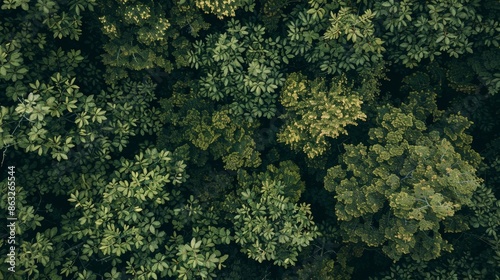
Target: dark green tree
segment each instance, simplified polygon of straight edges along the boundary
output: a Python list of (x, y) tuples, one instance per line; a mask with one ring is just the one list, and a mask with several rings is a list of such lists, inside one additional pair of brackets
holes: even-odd
[(287, 47), (287, 40), (278, 37), (274, 38), (267, 36), (265, 28), (261, 25), (252, 23), (244, 25), (234, 19), (228, 22), (227, 30), (220, 34), (210, 34), (205, 41), (197, 41), (193, 46), (194, 50), (189, 52), (189, 60), (191, 67), (201, 70), (203, 74), (198, 84), (199, 91), (201, 95), (215, 101), (220, 101), (230, 105), (230, 113), (235, 116), (244, 116), (246, 120), (251, 121), (261, 117), (271, 118), (276, 115), (276, 103), (278, 95), (278, 88), (282, 86), (285, 80), (283, 72), (285, 66), (293, 56)]
[(233, 117), (228, 106), (224, 106), (217, 110), (215, 106), (198, 94), (186, 88), (192, 83), (178, 83), (175, 87), (175, 92), (171, 97), (161, 100), (163, 111), (161, 118), (167, 125), (165, 130), (166, 134), (161, 134), (161, 140), (167, 145), (183, 145), (187, 143), (192, 147), (190, 153), (197, 165), (203, 165), (209, 155), (215, 160), (221, 159), (224, 164), (224, 168), (228, 170), (236, 170), (242, 167), (258, 167), (261, 163), (260, 154), (256, 149), (256, 144), (252, 136), (253, 130), (257, 127), (257, 123), (250, 123), (241, 116)]

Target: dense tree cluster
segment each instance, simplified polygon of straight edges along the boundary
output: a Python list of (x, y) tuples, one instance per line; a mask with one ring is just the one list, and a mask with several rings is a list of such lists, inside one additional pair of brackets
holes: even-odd
[(2, 219), (6, 225), (15, 219), (15, 225), (2, 235), (0, 279), (453, 279), (498, 279), (500, 271), (500, 4), (495, 0), (418, 1), (238, 0), (186, 0), (164, 1), (126, 0), (1, 0), (0, 5), (0, 175)]

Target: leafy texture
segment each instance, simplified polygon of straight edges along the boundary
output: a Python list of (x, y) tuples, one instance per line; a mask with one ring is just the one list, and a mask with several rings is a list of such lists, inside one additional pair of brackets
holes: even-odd
[(250, 121), (262, 117), (272, 118), (276, 113), (277, 89), (284, 83), (283, 67), (293, 55), (285, 48), (286, 40), (266, 36), (265, 28), (257, 24), (242, 25), (239, 21), (233, 20), (228, 23), (227, 31), (221, 34), (208, 36), (206, 41), (198, 41), (194, 46), (194, 50), (189, 55), (190, 65), (196, 69), (201, 68), (204, 73), (199, 82), (199, 90), (201, 95), (216, 101), (224, 101), (230, 104), (230, 111), (232, 115), (243, 116)]
[[(0, 205), (17, 223), (0, 238), (0, 279), (247, 279), (418, 279), (494, 279), (500, 275), (499, 190), (500, 180), (499, 73), (500, 7), (498, 0), (402, 1), (187, 0), (165, 1), (125, 0), (0, 0)], [(10, 248), (14, 246), (16, 266), (12, 268)]]
[(329, 146), (327, 138), (336, 138), (343, 134), (347, 134), (346, 126), (351, 125), (356, 125), (358, 120), (365, 120), (366, 116), (361, 110), (362, 102), (357, 94), (346, 83), (345, 77), (339, 78), (334, 80), (330, 89), (328, 90), (323, 80), (308, 81), (305, 76), (298, 74), (291, 74), (288, 78), (282, 92), (281, 99), (282, 105), (286, 108), (286, 112), (282, 117), (286, 121), (284, 126), (278, 135), (278, 141), (283, 142), (291, 146), (295, 150), (302, 150), (309, 158), (313, 158), (324, 153)]
[[(398, 260), (402, 256), (408, 254), (415, 260), (429, 260), (439, 257), (442, 251), (449, 251), (453, 248), (443, 237), (440, 231), (444, 226), (444, 231), (461, 231), (468, 228), (465, 224), (452, 229), (445, 225), (454, 223), (461, 224), (459, 210), (472, 203), (472, 196), (482, 180), (477, 177), (474, 165), (480, 161), (479, 155), (469, 148), (471, 137), (464, 132), (471, 124), (463, 117), (455, 115), (444, 118), (432, 125), (426, 125), (425, 120), (430, 116), (438, 117), (433, 94), (411, 93), (409, 102), (398, 108), (384, 106), (379, 109), (375, 127), (370, 130), (368, 144), (345, 145), (345, 152), (341, 157), (341, 164), (329, 169), (324, 186), (335, 194), (337, 202), (335, 210), (346, 239), (355, 242), (361, 241), (370, 246), (382, 246), (384, 253), (394, 260)], [(428, 104), (423, 107), (417, 104)]]
[(234, 224), (236, 232), (235, 241), (241, 245), (243, 250), (251, 258), (261, 262), (265, 260), (272, 260), (277, 265), (285, 266), (294, 265), (297, 260), (298, 253), (305, 247), (318, 235), (317, 228), (313, 222), (309, 205), (303, 204), (298, 205), (290, 202), (288, 198), (284, 196), (284, 185), (279, 181), (264, 181), (259, 193), (248, 189), (241, 194), (242, 205), (236, 210), (237, 214), (234, 218)]

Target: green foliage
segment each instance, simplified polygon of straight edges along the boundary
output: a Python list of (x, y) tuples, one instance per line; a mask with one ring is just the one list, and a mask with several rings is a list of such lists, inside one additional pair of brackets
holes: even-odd
[(500, 51), (496, 48), (489, 48), (480, 53), (467, 56), (467, 59), (450, 61), (447, 66), (447, 76), (450, 86), (456, 90), (468, 93), (479, 93), (484, 86), (489, 94), (494, 95), (500, 90), (500, 74), (497, 73), (500, 71), (500, 60), (497, 58), (500, 57)]
[[(222, 19), (225, 17), (234, 17), (237, 9), (244, 7), (246, 11), (252, 11), (255, 5), (253, 0), (225, 0), (227, 1), (219, 0), (196, 0), (195, 3), (197, 7), (201, 9), (206, 13), (211, 13), (215, 15), (220, 19)], [(186, 2), (184, 0), (180, 2)]]
[(391, 60), (402, 63), (408, 67), (416, 67), (424, 58), (432, 60), (437, 56), (444, 54), (457, 58), (461, 55), (468, 53), (473, 53), (473, 49), (481, 46), (498, 45), (499, 40), (498, 34), (494, 35), (494, 30), (498, 30), (498, 23), (495, 19), (482, 17), (479, 11), (483, 8), (478, 1), (456, 1), (452, 2), (440, 1), (432, 1), (425, 3), (417, 1), (407, 0), (402, 2), (392, 1), (379, 2), (374, 4), (374, 11), (377, 15), (378, 26), (383, 34), (382, 38), (387, 44), (388, 55)]
[[(29, 32), (34, 30), (34, 25), (41, 25), (49, 31), (54, 39), (60, 39), (67, 37), (74, 40), (78, 40), (82, 33), (82, 14), (86, 11), (93, 11), (96, 4), (96, 0), (62, 1), (38, 1), (35, 5), (30, 5), (28, 0), (4, 0), (0, 10), (17, 10), (16, 19), (21, 22), (25, 32), (24, 41), (31, 43), (42, 43), (39, 45), (41, 49), (45, 40), (45, 34), (37, 34), (37, 32)], [(38, 38), (33, 41), (31, 41), (36, 34)]]
[(313, 239), (318, 236), (317, 226), (315, 226), (312, 217), (310, 206), (304, 203), (299, 205), (292, 203), (284, 194), (285, 187), (281, 181), (263, 181), (259, 192), (248, 189), (241, 193), (242, 205), (236, 210), (238, 214), (234, 217), (235, 237), (235, 241), (242, 246), (242, 251), (247, 253), (248, 257), (261, 262), (265, 260), (271, 260), (276, 265), (287, 267), (295, 264), (298, 255), (302, 248), (308, 246)]
[[(242, 167), (257, 167), (261, 164), (260, 154), (256, 149), (256, 144), (250, 133), (256, 125), (244, 121), (242, 117), (231, 118), (230, 110), (226, 107), (216, 110), (206, 101), (204, 101), (191, 92), (188, 94), (182, 93), (187, 85), (180, 83), (176, 85), (176, 91), (172, 97), (164, 99), (160, 102), (163, 109), (162, 121), (163, 120), (170, 125), (170, 129), (167, 142), (178, 144), (190, 143), (196, 150), (191, 152), (198, 154), (207, 151), (215, 160), (222, 159), (225, 169), (230, 170), (236, 170)], [(202, 165), (200, 161), (198, 164)]]
[(27, 87), (21, 83), (7, 89), (8, 96), (13, 100), (19, 100), (16, 106), (2, 107), (1, 121), (10, 123), (2, 127), (2, 134), (0, 144), (0, 149), (12, 147), (16, 149), (21, 148), (28, 152), (34, 152), (41, 156), (48, 154), (59, 161), (68, 159), (68, 153), (77, 146), (90, 150), (102, 157), (109, 158), (109, 154), (115, 151), (122, 151), (127, 144), (130, 137), (139, 133), (143, 135), (147, 133), (151, 134), (159, 128), (157, 112), (154, 108), (148, 108), (148, 103), (154, 100), (153, 92), (155, 87), (151, 82), (139, 83), (128, 81), (121, 87), (115, 86), (109, 87), (108, 92), (102, 91), (96, 95), (84, 95), (76, 84), (76, 79), (69, 76), (64, 77), (60, 73), (56, 73), (46, 82), (35, 81), (29, 84), (29, 94)]
[[(435, 95), (422, 93), (411, 93), (409, 102), (397, 108), (387, 105), (380, 107), (375, 127), (370, 130), (369, 145), (345, 145), (346, 152), (341, 156), (342, 164), (329, 169), (325, 182), (325, 188), (336, 193), (336, 213), (345, 234), (344, 238), (353, 242), (363, 242), (370, 246), (382, 246), (384, 253), (394, 260), (398, 260), (402, 256), (408, 254), (415, 260), (429, 260), (440, 256), (442, 251), (450, 251), (452, 248), (442, 236), (440, 229), (444, 226), (445, 231), (462, 231), (468, 229), (461, 221), (458, 211), (463, 207), (472, 204), (472, 196), (482, 180), (477, 177), (474, 165), (479, 163), (479, 155), (469, 148), (471, 138), (463, 132), (471, 125), (464, 117), (454, 115), (441, 119), (433, 125), (429, 126), (424, 122), (429, 116), (439, 117), (439, 113), (433, 103)], [(452, 229), (445, 226), (453, 221), (461, 225)], [(429, 104), (422, 107), (424, 99)]]
[[(114, 85), (107, 91), (98, 90), (92, 94), (83, 93), (75, 75), (86, 81), (95, 78), (95, 73), (80, 73), (83, 61), (87, 56), (80, 50), (58, 46), (59, 38), (79, 39), (75, 34), (81, 33), (81, 18), (84, 11), (93, 9), (94, 1), (73, 1), (59, 5), (49, 1), (39, 3), (26, 12), (12, 13), (1, 23), (0, 36), (2, 55), (5, 58), (1, 78), (16, 83), (2, 84), (0, 88), (5, 89), (6, 95), (2, 96), (0, 148), (4, 150), (4, 160), (10, 147), (36, 153), (41, 156), (49, 155), (59, 161), (68, 159), (70, 153), (84, 150), (82, 160), (90, 155), (108, 158), (111, 152), (123, 150), (129, 137), (139, 133), (153, 133), (153, 128), (158, 129), (155, 109), (146, 104), (154, 99), (153, 92), (155, 87), (151, 82), (137, 83), (126, 82), (125, 86)], [(57, 20), (60, 14), (64, 23), (74, 17), (74, 30), (62, 23), (52, 25), (51, 20)], [(102, 83), (94, 81), (94, 91)], [(90, 84), (86, 83), (85, 91), (90, 90)], [(127, 111), (132, 114), (128, 123)], [(53, 40), (47, 41), (53, 31)], [(131, 103), (137, 103), (132, 108)]]
[(208, 29), (210, 25), (203, 19), (202, 12), (216, 15), (219, 19), (235, 16), (236, 9), (243, 9), (247, 11), (252, 11), (255, 5), (252, 0), (211, 1), (189, 0), (176, 1), (172, 3), (165, 4), (147, 1), (142, 1), (111, 0), (100, 3), (99, 8), (99, 20), (102, 31), (109, 39), (103, 47), (106, 52), (103, 56), (103, 63), (107, 65), (106, 81), (110, 83), (129, 76), (130, 70), (159, 69), (168, 73), (172, 72), (175, 66), (181, 67), (193, 64), (192, 59), (191, 45), (183, 33), (183, 29), (188, 29), (191, 36), (197, 37), (200, 31)]
[(28, 71), (28, 69), (21, 66), (23, 62), (23, 59), (19, 50), (20, 47), (18, 42), (14, 40), (13, 41), (0, 45), (0, 78), (9, 81), (15, 82), (23, 78)]
[(477, 242), (483, 241), (487, 245), (483, 252), (487, 259), (481, 263), (484, 268), (482, 273), (490, 275), (498, 275), (500, 264), (500, 200), (495, 195), (493, 191), (494, 189), (482, 185), (477, 190), (473, 198), (473, 202), (470, 207), (473, 213), (472, 215), (467, 216), (468, 222), (477, 234), (481, 234), (483, 237), (476, 241)]
[(304, 268), (298, 270), (297, 275), (298, 273), (298, 279), (301, 280), (313, 279), (324, 280), (332, 279), (333, 272), (334, 266), (334, 261), (330, 259), (321, 259), (323, 260), (304, 266)]
[(494, 95), (500, 91), (500, 58), (500, 51), (497, 47), (483, 52), (467, 60), (467, 64), (471, 67), (474, 72), (479, 78), (481, 82), (487, 89), (489, 94)]
[(498, 36), (499, 24), (495, 17), (483, 17), (480, 12), (488, 7), (477, 1), (456, 1), (452, 2), (434, 1), (427, 3), (412, 0), (398, 1), (384, 1), (373, 3), (355, 4), (348, 1), (329, 3), (315, 0), (309, 2), (309, 7), (298, 7), (287, 24), (288, 34), (294, 54), (303, 54), (309, 63), (319, 66), (322, 71), (330, 74), (341, 73), (351, 70), (361, 71), (369, 69), (386, 57), (391, 62), (401, 63), (410, 68), (416, 67), (423, 59), (433, 60), (444, 53), (456, 58), (467, 53), (473, 53), (473, 49), (488, 46), (498, 47), (500, 37)]
[[(22, 235), (41, 227), (42, 222), (44, 222), (44, 217), (38, 212), (36, 208), (32, 206), (30, 199), (30, 195), (29, 188), (26, 187), (27, 184), (24, 184), (20, 182), (17, 182), (16, 187), (17, 192), (16, 199), (16, 208), (19, 212), (18, 219), (18, 227), (16, 227), (16, 234)], [(0, 206), (4, 209), (8, 209), (8, 191), (3, 191), (1, 196), (3, 200), (0, 202)], [(0, 182), (0, 186), (7, 190), (9, 185), (8, 186), (7, 180), (3, 180)], [(29, 252), (24, 252), (23, 257), (29, 258)], [(52, 210), (52, 205), (48, 205), (46, 209), (48, 211)], [(6, 239), (2, 241), (6, 243)], [(37, 252), (35, 255), (39, 253)]]
[(269, 181), (281, 181), (284, 187), (283, 191), (283, 195), (289, 199), (293, 203), (298, 202), (305, 188), (305, 183), (301, 180), (300, 169), (296, 164), (291, 161), (282, 161), (277, 166), (272, 164), (268, 165), (265, 172), (254, 173), (250, 174), (243, 170), (239, 171), (237, 177), (240, 189), (244, 190), (249, 188), (251, 189), (261, 185), (262, 182)]
[(223, 101), (230, 106), (231, 115), (244, 116), (246, 120), (251, 121), (261, 117), (271, 118), (275, 116), (276, 110), (277, 89), (284, 84), (283, 66), (294, 56), (285, 48), (287, 41), (278, 37), (274, 38), (270, 37), (266, 38), (266, 32), (263, 26), (256, 24), (241, 25), (238, 20), (231, 20), (228, 24), (227, 31), (221, 34), (207, 36), (207, 41), (197, 41), (193, 46), (194, 50), (189, 52), (189, 61), (192, 68), (200, 69), (203, 73), (199, 83), (199, 91), (201, 95), (215, 101)]
[(300, 150), (307, 154), (308, 158), (313, 158), (324, 153), (328, 149), (329, 145), (326, 138), (336, 138), (343, 134), (347, 134), (346, 126), (351, 125), (357, 125), (356, 120), (365, 120), (366, 116), (361, 110), (361, 101), (359, 95), (348, 86), (345, 77), (343, 77), (333, 80), (330, 90), (327, 90), (324, 80), (308, 81), (306, 77), (300, 74), (291, 74), (287, 79), (281, 97), (281, 103), (286, 109), (286, 113), (280, 117), (285, 119), (285, 124), (278, 136), (278, 141), (285, 143), (295, 150)]
[[(379, 270), (383, 279), (494, 279), (500, 275), (499, 190), (500, 154), (498, 118), (500, 4), (495, 0), (366, 1), (192, 0), (160, 1), (128, 0), (1, 0), (0, 7), (0, 164), (9, 168), (0, 177), (0, 208), (12, 208), (11, 182), (15, 181), (16, 272), (11, 274), (5, 261), (0, 264), (3, 279), (367, 279)], [(5, 257), (12, 244), (2, 237), (0, 252)], [(400, 97), (409, 93), (410, 99), (401, 104)]]
[(109, 83), (128, 76), (126, 69), (135, 70), (150, 69), (156, 67), (160, 68), (167, 72), (172, 71), (172, 64), (168, 59), (167, 46), (167, 31), (171, 25), (169, 21), (164, 15), (165, 11), (161, 4), (152, 2), (145, 3), (137, 2), (127, 4), (127, 0), (111, 0), (100, 3), (100, 13), (104, 15), (99, 17), (103, 34), (107, 36), (109, 41), (103, 46), (106, 53), (103, 56), (103, 63), (108, 65), (106, 81)]
[[(178, 190), (166, 187), (171, 185), (175, 186), (185, 182), (188, 177), (185, 172), (187, 166), (181, 161), (173, 161), (174, 156), (169, 152), (146, 149), (145, 153), (141, 152), (132, 160), (122, 159), (113, 163), (116, 171), (109, 173), (95, 173), (90, 177), (82, 174), (71, 192), (69, 200), (76, 207), (66, 215), (61, 236), (68, 242), (77, 243), (79, 253), (66, 260), (74, 263), (76, 259), (90, 264), (98, 259), (110, 263), (110, 271), (126, 269), (126, 273), (134, 276), (138, 279), (152, 279), (176, 276), (182, 279), (192, 279), (196, 277), (212, 280), (215, 276), (214, 271), (221, 268), (222, 263), (228, 258), (215, 249), (215, 244), (229, 243), (228, 231), (213, 227), (208, 223), (206, 228), (195, 227), (191, 229), (193, 234), (190, 243), (185, 245), (183, 236), (178, 235), (178, 231), (189, 229), (192, 221), (196, 225), (203, 219), (207, 218), (213, 222), (218, 221), (212, 217), (203, 215), (197, 201), (191, 197), (185, 207), (179, 207), (182, 199)], [(166, 223), (173, 223), (176, 229), (169, 237), (163, 228)], [(69, 268), (65, 276), (72, 274)], [(78, 187), (81, 183), (85, 188)], [(80, 219), (70, 218), (76, 216)]]
[[(331, 24), (325, 32), (323, 36), (326, 41), (331, 40), (337, 41), (332, 46), (330, 50), (332, 60), (340, 60), (339, 65), (322, 63), (321, 69), (330, 73), (334, 73), (357, 68), (366, 63), (376, 63), (382, 59), (382, 53), (386, 49), (382, 46), (384, 41), (375, 36), (375, 30), (372, 21), (376, 14), (368, 9), (361, 15), (357, 14), (348, 7), (342, 7), (337, 14), (330, 12), (330, 19)], [(344, 45), (352, 44), (349, 48)]]
[[(86, 55), (79, 49), (70, 48), (71, 44), (60, 44), (64, 41), (79, 40), (83, 28), (81, 19), (85, 11), (93, 11), (95, 1), (74, 1), (59, 3), (52, 1), (43, 1), (25, 11), (10, 12), (2, 10), (0, 12), (5, 19), (0, 22), (0, 60), (3, 65), (0, 68), (0, 78), (14, 81), (17, 85), (22, 81), (25, 86), (37, 80), (43, 80), (58, 72), (65, 76), (69, 75), (74, 77), (83, 60)], [(92, 73), (79, 73), (78, 78), (82, 80), (92, 75)], [(49, 9), (47, 13), (40, 10)], [(23, 2), (22, 7), (28, 4)]]
[[(485, 150), (482, 154), (485, 158), (485, 164), (481, 168), (481, 174), (483, 178), (484, 178), (488, 185), (493, 186), (497, 186), (500, 182), (500, 146), (497, 144), (500, 142), (500, 138), (494, 138), (488, 143)], [(496, 194), (498, 195), (498, 190), (496, 190)]]
[(479, 257), (472, 256), (469, 252), (455, 257), (448, 256), (445, 260), (439, 261), (434, 261), (427, 263), (417, 263), (413, 260), (406, 258), (402, 264), (395, 264), (390, 267), (390, 270), (384, 273), (379, 277), (370, 279), (390, 280), (395, 279), (415, 279), (413, 280), (426, 279), (496, 279), (497, 273), (495, 270), (490, 270), (484, 267), (484, 265), (487, 261), (483, 256)]
[(303, 54), (307, 61), (315, 65), (328, 74), (341, 74), (351, 70), (363, 71), (373, 67), (382, 60), (382, 56), (385, 49), (383, 40), (375, 35), (376, 31), (373, 23), (376, 13), (368, 9), (362, 13), (342, 4), (339, 10), (339, 3), (325, 3), (328, 1), (309, 1), (310, 7), (297, 10), (292, 20), (287, 24), (288, 34), (294, 54)]
[(285, 9), (290, 6), (293, 2), (293, 0), (264, 0), (260, 1), (261, 5), (261, 10), (259, 14), (264, 25), (266, 29), (272, 32), (276, 31), (276, 29), (280, 26), (280, 22), (286, 15)]

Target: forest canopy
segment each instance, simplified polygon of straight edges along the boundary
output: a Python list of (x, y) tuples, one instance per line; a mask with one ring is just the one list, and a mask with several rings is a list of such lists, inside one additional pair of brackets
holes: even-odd
[(500, 2), (496, 0), (371, 1), (367, 0), (179, 0), (157, 1), (135, 0), (0, 0), (0, 174), (2, 221), (0, 279), (287, 279), (500, 279), (500, 27)]

